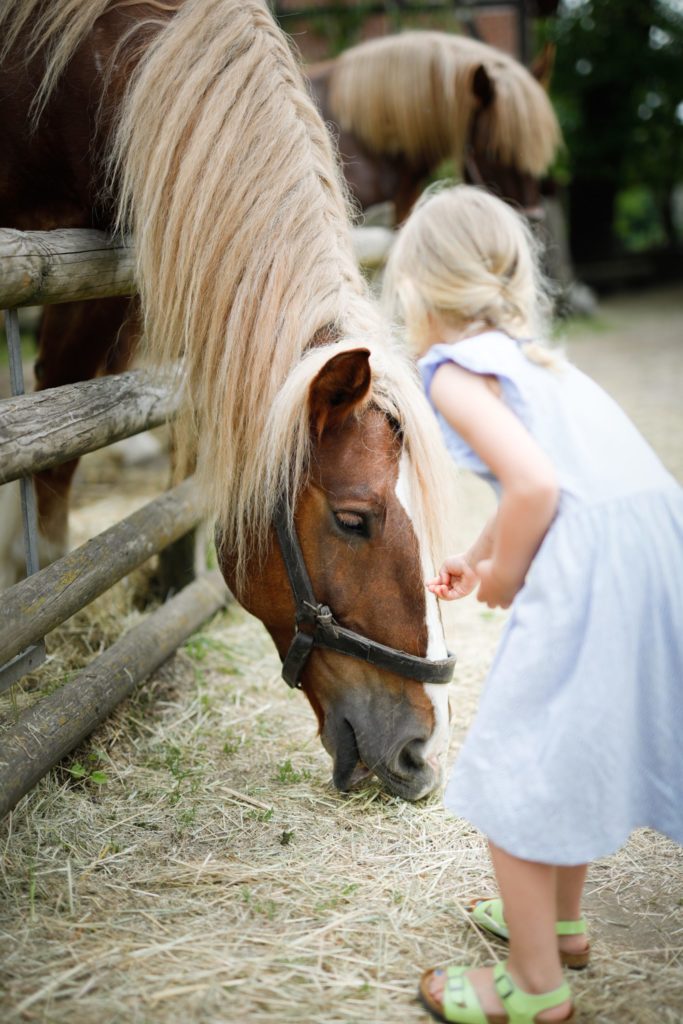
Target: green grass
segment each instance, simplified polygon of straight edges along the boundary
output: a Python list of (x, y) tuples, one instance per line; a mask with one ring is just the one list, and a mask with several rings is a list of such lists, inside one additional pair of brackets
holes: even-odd
[(311, 773), (307, 770), (297, 771), (293, 766), (290, 759), (286, 759), (277, 766), (277, 771), (275, 777), (276, 781), (285, 784), (295, 784), (310, 779)]

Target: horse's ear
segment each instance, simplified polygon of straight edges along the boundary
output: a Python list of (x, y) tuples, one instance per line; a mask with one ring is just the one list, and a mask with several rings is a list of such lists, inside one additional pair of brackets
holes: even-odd
[(311, 423), (314, 434), (319, 438), (326, 429), (331, 429), (341, 424), (349, 415), (368, 395), (371, 385), (371, 371), (369, 363), (370, 351), (366, 348), (358, 348), (332, 356), (318, 373), (311, 384), (309, 394), (309, 407)]
[(480, 102), (482, 108), (488, 107), (493, 101), (495, 97), (495, 87), (493, 81), (483, 64), (479, 64), (474, 72), (472, 80), (472, 91), (474, 95)]
[(549, 89), (554, 68), (556, 55), (556, 45), (551, 42), (546, 42), (533, 61), (530, 67), (530, 72), (547, 92)]

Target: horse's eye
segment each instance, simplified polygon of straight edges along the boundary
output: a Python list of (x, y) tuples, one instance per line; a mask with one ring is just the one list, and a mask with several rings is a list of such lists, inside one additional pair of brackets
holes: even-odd
[(336, 511), (334, 514), (337, 525), (345, 532), (357, 535), (364, 536), (368, 536), (368, 528), (365, 516), (360, 513), (352, 511)]

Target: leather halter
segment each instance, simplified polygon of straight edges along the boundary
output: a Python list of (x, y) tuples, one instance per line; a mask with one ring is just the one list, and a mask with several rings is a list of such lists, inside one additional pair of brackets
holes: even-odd
[(450, 654), (446, 659), (434, 660), (412, 655), (372, 640), (342, 626), (336, 621), (330, 608), (316, 601), (295, 528), (290, 529), (284, 506), (279, 505), (273, 519), (295, 603), (295, 633), (283, 661), (282, 676), (291, 688), (301, 688), (301, 674), (314, 647), (319, 647), (353, 657), (413, 681), (424, 683), (448, 683), (452, 676), (456, 658)]

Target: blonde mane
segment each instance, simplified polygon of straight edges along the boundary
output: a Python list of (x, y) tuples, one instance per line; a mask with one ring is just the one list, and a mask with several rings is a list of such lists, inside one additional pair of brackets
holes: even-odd
[[(181, 358), (191, 411), (183, 442), (186, 453), (197, 447), (200, 486), (242, 573), (252, 546), (264, 553), (277, 497), (287, 494), (291, 505), (305, 480), (311, 447), (306, 400), (311, 379), (337, 346), (309, 348), (322, 340), (351, 339), (373, 348), (374, 400), (403, 425), (421, 490), (436, 494), (440, 446), (425, 404), (397, 352), (385, 357), (382, 336), (389, 335), (368, 297), (352, 251), (346, 201), (327, 131), (307, 92), (297, 62), (264, 5), (256, 0), (188, 0), (148, 49), (132, 81), (118, 125), (111, 171), (121, 195), (120, 225), (133, 231), (147, 342), (152, 361), (169, 366)], [(434, 538), (440, 526), (434, 513), (426, 516), (427, 533)]]
[[(143, 6), (159, 10), (160, 18), (146, 17), (145, 50), (131, 78), (116, 121), (109, 170), (110, 188), (119, 198), (118, 228), (134, 237), (148, 364), (167, 370), (180, 364), (187, 409), (178, 434), (181, 462), (197, 461), (198, 485), (237, 563), (238, 580), (252, 553), (265, 553), (275, 505), (284, 494), (291, 510), (306, 479), (311, 449), (307, 402), (311, 382), (325, 361), (338, 351), (359, 345), (372, 349), (373, 403), (399, 424), (410, 459), (416, 497), (423, 496), (416, 525), (441, 553), (448, 459), (410, 361), (398, 351), (368, 294), (352, 251), (346, 200), (329, 137), (304, 85), (300, 69), (284, 37), (260, 0), (156, 0)], [(13, 24), (5, 15), (0, 23), (15, 42), (30, 16), (42, 12), (41, 31), (31, 34), (32, 45), (47, 45), (51, 55), (39, 93), (48, 97), (71, 55), (103, 13), (130, 0), (17, 0)], [(179, 11), (170, 18), (160, 14), (177, 6)]]
[(334, 63), (330, 78), (330, 112), (340, 127), (355, 134), (369, 149), (384, 153), (404, 153), (411, 161), (435, 163), (449, 155), (462, 162), (470, 124), (478, 102), (471, 87), (476, 68), (483, 64), (495, 87), (495, 99), (481, 115), (487, 121), (486, 132), (492, 151), (501, 161), (538, 177), (551, 162), (561, 140), (560, 128), (546, 92), (526, 68), (507, 54), (470, 38), (434, 31), (412, 31), (363, 43), (342, 53)]

